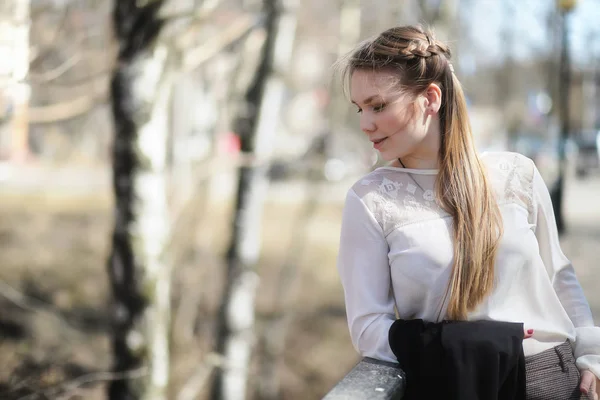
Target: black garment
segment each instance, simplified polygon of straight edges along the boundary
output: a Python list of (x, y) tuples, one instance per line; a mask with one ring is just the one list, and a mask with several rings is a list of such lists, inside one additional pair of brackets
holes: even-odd
[(406, 374), (407, 384), (405, 400), (445, 399), (450, 400), (526, 400), (526, 384), (525, 359), (522, 346), (524, 336), (523, 324), (492, 321), (444, 321), (440, 323), (426, 323), (422, 320), (396, 320), (391, 327), (389, 333), (389, 343), (403, 370)]

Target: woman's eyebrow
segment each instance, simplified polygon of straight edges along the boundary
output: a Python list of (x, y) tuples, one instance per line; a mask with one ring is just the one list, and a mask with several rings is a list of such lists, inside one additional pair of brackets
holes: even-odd
[[(367, 105), (369, 104), (375, 99), (381, 96), (377, 95), (372, 95), (363, 101), (363, 104)], [(358, 104), (353, 100), (351, 100), (352, 103), (356, 105)]]

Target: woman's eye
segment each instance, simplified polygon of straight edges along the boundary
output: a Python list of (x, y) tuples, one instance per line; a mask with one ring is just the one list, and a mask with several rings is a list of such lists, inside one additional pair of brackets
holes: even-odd
[(362, 109), (358, 108), (356, 112), (359, 114), (362, 113)]
[(381, 104), (383, 105), (374, 106), (373, 109), (374, 112), (380, 112), (384, 110), (385, 108), (385, 104)]

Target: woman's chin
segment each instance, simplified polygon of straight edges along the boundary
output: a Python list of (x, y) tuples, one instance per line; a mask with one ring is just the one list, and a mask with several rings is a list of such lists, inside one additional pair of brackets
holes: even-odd
[(387, 152), (383, 151), (385, 152), (379, 152), (379, 155), (382, 160), (386, 162), (388, 162), (396, 160), (398, 157), (398, 156), (391, 152)]

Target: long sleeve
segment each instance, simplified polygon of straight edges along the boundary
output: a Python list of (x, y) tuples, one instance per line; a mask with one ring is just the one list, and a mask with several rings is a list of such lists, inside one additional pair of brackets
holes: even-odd
[(394, 298), (392, 293), (388, 252), (388, 245), (379, 224), (364, 203), (351, 188), (347, 195), (343, 213), (337, 266), (344, 292), (348, 324), (353, 345), (362, 356), (386, 361), (397, 362), (396, 358), (390, 348), (388, 340), (388, 331), (395, 319)]
[(533, 201), (535, 213), (535, 232), (539, 245), (540, 254), (552, 281), (553, 286), (558, 296), (560, 301), (575, 327), (576, 333), (576, 342), (574, 348), (577, 364), (580, 369), (590, 369), (596, 376), (600, 377), (600, 328), (595, 326), (590, 308), (571, 263), (563, 253), (561, 249), (551, 199), (547, 188), (538, 170), (535, 168), (533, 180)]

